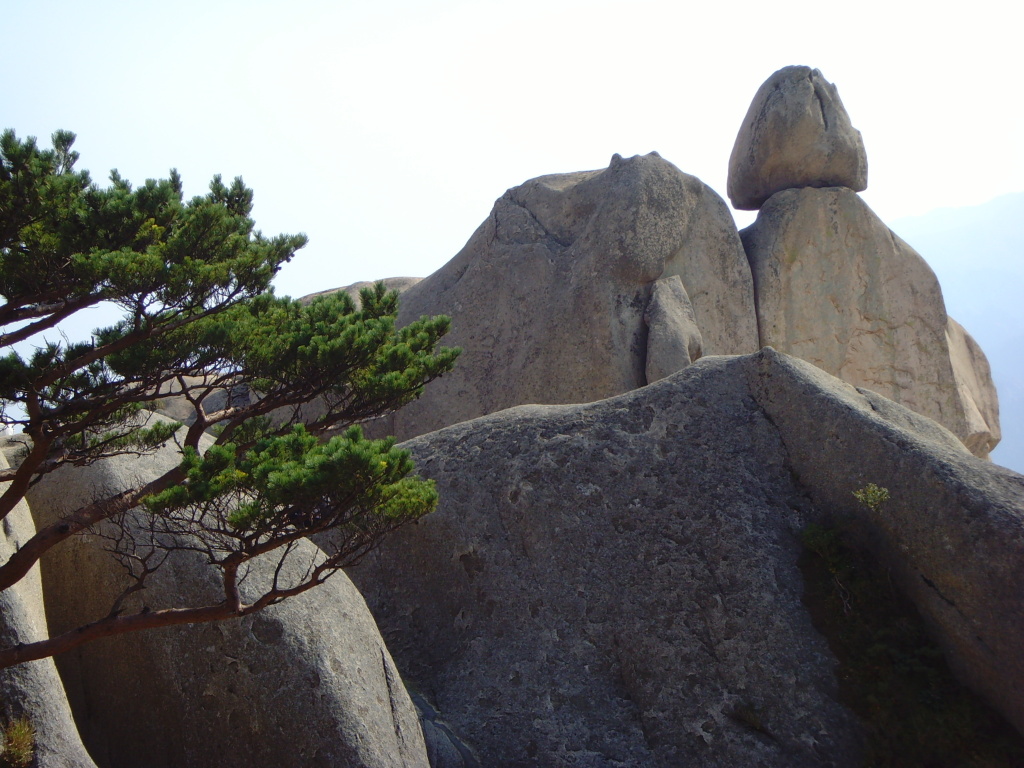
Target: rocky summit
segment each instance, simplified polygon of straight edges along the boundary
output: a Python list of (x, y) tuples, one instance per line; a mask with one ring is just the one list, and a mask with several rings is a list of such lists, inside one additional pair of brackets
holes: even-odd
[(986, 457), (1000, 440), (998, 402), (987, 359), (967, 331), (946, 314), (939, 283), (923, 258), (895, 236), (855, 193), (866, 186), (866, 160), (860, 135), (852, 126), (834, 86), (809, 67), (787, 67), (771, 76), (756, 94), (737, 140), (730, 167), (730, 196), (736, 181), (756, 168), (771, 181), (759, 192), (757, 221), (734, 238), (735, 225), (718, 195), (656, 154), (625, 159), (616, 155), (607, 169), (537, 178), (506, 191), (460, 253), (427, 279), (391, 278), (385, 282), (404, 293), (400, 321), (408, 322), (424, 314), (448, 314), (454, 323), (449, 342), (464, 349), (458, 368), (377, 429), (404, 439), (518, 404), (585, 402), (625, 392), (679, 371), (702, 355), (741, 354), (769, 345), (808, 361), (854, 385), (868, 387), (945, 425), (979, 457)]
[[(386, 280), (401, 296), (400, 325), (427, 313), (451, 316), (450, 344), (464, 348), (455, 371), (430, 384), (417, 402), (367, 427), (398, 436), (441, 493), (437, 511), (391, 536), (346, 575), (243, 620), (120, 636), (0, 673), (3, 717), (26, 716), (36, 724), (36, 763), (43, 768), (301, 767), (348, 768), (720, 768), (942, 764), (989, 750), (995, 766), (1024, 762), (1024, 477), (985, 460), (1000, 436), (998, 401), (984, 352), (946, 312), (940, 287), (925, 259), (896, 237), (856, 194), (867, 185), (864, 147), (832, 84), (810, 67), (788, 67), (772, 75), (755, 96), (729, 162), (729, 197), (737, 207), (759, 209), (756, 222), (741, 233), (717, 193), (657, 154), (612, 159), (607, 168), (534, 178), (504, 193), (458, 255), (429, 277)], [(126, 585), (124, 569), (107, 552), (111, 537), (147, 535), (129, 525), (113, 531), (100, 526), (53, 549), (37, 572), (0, 596), (0, 631), (11, 645), (72, 629), (110, 610), (99, 597)], [(39, 525), (58, 521), (80, 506), (159, 476), (182, 460), (174, 441), (146, 454), (63, 468), (37, 483), (0, 532), (0, 558), (10, 557)], [(198, 554), (179, 550), (131, 603), (159, 610), (181, 595), (216, 600), (207, 564)], [(257, 560), (240, 590), (291, 577), (286, 568)], [(336, 543), (326, 535), (291, 544), (306, 569)], [(17, 436), (0, 444), (0, 461), (19, 462), (27, 439)], [(172, 389), (163, 417), (179, 419), (190, 410)], [(260, 396), (225, 388), (224, 402)]]
[(454, 320), (447, 342), (464, 348), (460, 363), (452, 373), (433, 383), (419, 400), (397, 413), (385, 431), (406, 438), (521, 403), (584, 403), (644, 386), (649, 368), (665, 376), (687, 363), (682, 351), (699, 354), (688, 338), (680, 347), (671, 340), (699, 329), (701, 354), (735, 354), (754, 351), (758, 345), (750, 268), (727, 206), (713, 190), (656, 154), (629, 158), (613, 157), (607, 169), (539, 177), (505, 192), (463, 249), (448, 264), (403, 292), (399, 321), (405, 323), (422, 315), (447, 314)]

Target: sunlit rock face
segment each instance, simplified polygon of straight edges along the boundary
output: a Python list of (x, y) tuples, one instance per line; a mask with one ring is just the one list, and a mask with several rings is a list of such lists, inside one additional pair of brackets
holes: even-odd
[[(25, 717), (35, 730), (35, 759), (32, 764), (41, 768), (96, 768), (82, 743), (75, 725), (62, 682), (52, 659), (48, 658), (0, 670), (0, 726)], [(39, 569), (35, 566), (21, 581), (0, 593), (0, 640), (5, 648), (46, 639), (48, 634)], [(4, 562), (36, 533), (27, 503), (22, 501), (8, 514), (0, 528), (0, 562)], [(1, 440), (0, 445), (0, 470), (9, 468), (8, 452), (16, 466), (22, 444), (13, 440)], [(1, 494), (10, 483), (0, 483)]]
[(723, 201), (709, 187), (655, 154), (624, 159), (615, 155), (608, 169), (541, 177), (509, 190), (495, 204), (493, 210), (460, 253), (438, 271), (402, 293), (400, 324), (426, 314), (446, 314), (452, 318), (452, 330), (444, 343), (464, 348), (454, 372), (429, 385), (421, 399), (397, 413), (390, 430), (403, 438), (519, 404), (589, 402), (643, 386), (649, 379), (673, 373), (697, 355), (746, 353), (758, 348), (750, 271), (731, 216)]
[(790, 188), (844, 186), (859, 192), (867, 188), (867, 159), (861, 134), (853, 126), (834, 85), (826, 81), (819, 70), (804, 66), (790, 66), (777, 71), (759, 89), (749, 108), (738, 135), (729, 161), (728, 196), (737, 209), (756, 210), (775, 193)]
[(977, 344), (946, 316), (941, 290), (932, 270), (912, 248), (893, 234), (859, 197), (847, 188), (785, 190), (772, 196), (742, 235), (754, 276), (760, 343), (803, 359), (855, 385), (869, 388), (945, 425), (979, 456), (986, 456), (999, 440), (998, 405), (988, 366)]
[(855, 193), (867, 184), (867, 162), (861, 134), (853, 127), (836, 89), (818, 70), (794, 65), (775, 72), (757, 92), (738, 135), (729, 166), (729, 194), (737, 208), (760, 208), (757, 221), (738, 237), (728, 209), (711, 189), (655, 154), (624, 159), (616, 155), (607, 169), (539, 177), (506, 191), (460, 253), (427, 279), (391, 278), (391, 285), (402, 292), (400, 325), (423, 315), (448, 314), (454, 323), (446, 342), (465, 350), (454, 371), (430, 385), (420, 399), (370, 428), (403, 439), (519, 404), (589, 402), (640, 387), (674, 373), (704, 355), (742, 354), (767, 345), (804, 359), (857, 386), (868, 387), (945, 425), (977, 455), (985, 458), (1000, 440), (998, 401), (985, 355), (966, 331), (947, 316), (937, 278), (921, 257), (891, 232)]
[(759, 209), (757, 220), (741, 233), (754, 281), (759, 342), (808, 361), (854, 385), (869, 388), (945, 425), (977, 455), (985, 458), (1000, 440), (998, 401), (985, 355), (965, 330), (947, 317), (939, 283), (922, 257), (890, 231), (855, 192), (866, 187), (866, 159), (860, 133), (854, 129), (833, 85), (809, 67), (787, 67), (773, 74), (757, 92), (736, 140), (729, 171), (729, 195), (737, 207)]

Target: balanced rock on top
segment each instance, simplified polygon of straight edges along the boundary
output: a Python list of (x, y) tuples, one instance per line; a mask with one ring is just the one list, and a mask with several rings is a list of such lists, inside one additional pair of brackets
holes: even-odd
[(834, 85), (826, 81), (819, 70), (804, 66), (790, 66), (775, 72), (759, 89), (749, 108), (735, 143), (729, 162), (728, 195), (735, 208), (755, 211), (774, 193), (790, 188), (843, 186), (859, 192), (867, 188), (867, 161), (861, 133), (853, 127)]

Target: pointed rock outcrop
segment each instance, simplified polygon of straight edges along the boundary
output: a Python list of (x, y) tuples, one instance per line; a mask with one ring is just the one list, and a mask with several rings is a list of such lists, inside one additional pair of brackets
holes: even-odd
[(834, 85), (826, 81), (819, 70), (803, 66), (790, 66), (777, 71), (758, 90), (749, 108), (738, 135), (729, 162), (728, 195), (734, 207), (745, 210), (756, 210), (776, 192), (791, 188), (844, 186), (858, 192), (867, 188), (867, 159), (861, 135), (853, 126)]
[(644, 321), (648, 328), (646, 375), (648, 383), (652, 383), (680, 370), (701, 357), (703, 353), (703, 340), (687, 293), (678, 275), (661, 279), (653, 284), (650, 299), (644, 315)]
[(988, 359), (974, 338), (952, 317), (948, 317), (947, 340), (958, 397), (964, 413), (963, 442), (977, 456), (986, 456), (1001, 440), (1001, 432), (998, 399)]

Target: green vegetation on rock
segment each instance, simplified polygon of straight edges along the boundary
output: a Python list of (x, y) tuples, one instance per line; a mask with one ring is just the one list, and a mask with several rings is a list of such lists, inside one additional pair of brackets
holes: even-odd
[[(229, 186), (214, 176), (209, 193), (186, 201), (178, 173), (134, 187), (114, 170), (107, 188), (94, 184), (86, 171), (75, 171), (74, 134), (58, 131), (49, 150), (8, 130), (0, 141), (0, 424), (23, 429), (25, 446), (17, 466), (0, 471), (0, 520), (7, 516), (41, 479), (54, 472), (128, 454), (142, 456), (173, 438), (181, 448), (182, 463), (157, 478), (107, 497), (81, 499), (78, 509), (42, 527), (0, 565), (0, 591), (16, 585), (47, 552), (74, 534), (99, 531), (130, 576), (131, 585), (109, 597), (109, 614), (57, 637), (0, 649), (0, 668), (48, 656), (97, 638), (161, 626), (242, 617), (313, 587), (367, 551), (387, 532), (432, 510), (437, 501), (433, 485), (414, 476), (408, 454), (389, 441), (368, 441), (356, 425), (396, 410), (419, 396), (425, 384), (452, 369), (458, 350), (438, 346), (450, 325), (447, 317), (424, 317), (397, 329), (398, 296), (380, 284), (361, 291), (359, 307), (344, 291), (305, 303), (272, 295), (270, 280), (307, 240), (304, 235), (263, 236), (250, 217), (254, 195), (238, 177)], [(145, 589), (147, 579), (176, 551), (199, 552), (222, 581), (221, 600), (152, 610), (130, 599)], [(329, 530), (340, 531), (337, 546), (307, 567), (306, 576), (289, 584), (278, 578), (258, 598), (242, 601), (239, 585), (253, 559), (272, 554), (283, 562), (298, 540)], [(121, 321), (95, 330), (87, 341), (69, 341), (58, 325), (103, 302), (123, 311)], [(167, 395), (188, 403), (188, 428), (149, 415)], [(213, 448), (201, 451), (208, 430), (215, 433)]]
[(33, 762), (35, 754), (35, 731), (30, 721), (23, 717), (14, 720), (0, 729), (0, 768), (28, 768)]
[[(865, 768), (1013, 768), (1024, 765), (1024, 743), (1014, 730), (978, 697), (956, 681), (913, 605), (899, 593), (885, 569), (867, 552), (853, 544), (842, 528), (827, 528), (812, 523), (801, 534), (805, 552), (800, 562), (806, 586), (804, 599), (816, 628), (824, 635), (839, 664), (837, 671), (841, 700), (862, 719), (866, 733)], [(855, 494), (862, 503), (875, 509), (888, 498), (887, 490), (870, 485)]]

